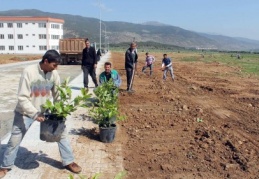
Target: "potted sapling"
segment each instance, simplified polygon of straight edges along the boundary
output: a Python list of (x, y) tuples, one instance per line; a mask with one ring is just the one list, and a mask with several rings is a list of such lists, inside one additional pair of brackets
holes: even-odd
[(98, 124), (100, 133), (100, 139), (102, 142), (109, 143), (113, 141), (115, 137), (117, 127), (116, 125), (116, 121), (125, 119), (124, 118), (124, 117), (119, 115), (118, 104), (118, 97), (119, 91), (118, 87), (115, 86), (112, 80), (111, 78), (110, 80), (98, 86), (94, 91), (94, 93), (97, 99), (96, 101), (92, 107), (89, 111), (89, 114), (92, 119)]
[(86, 90), (82, 88), (81, 91), (81, 95), (76, 96), (74, 99), (70, 99), (72, 98), (72, 92), (71, 87), (68, 86), (69, 78), (68, 78), (59, 86), (57, 86), (60, 98), (58, 101), (52, 102), (51, 100), (47, 100), (44, 105), (41, 106), (45, 109), (44, 110), (45, 121), (40, 123), (40, 139), (44, 141), (51, 142), (56, 142), (60, 141), (61, 137), (61, 135), (65, 129), (65, 122), (67, 118), (68, 114), (69, 115), (76, 110), (78, 106), (80, 106), (83, 101), (87, 101), (91, 96), (92, 95), (88, 94), (88, 90)]

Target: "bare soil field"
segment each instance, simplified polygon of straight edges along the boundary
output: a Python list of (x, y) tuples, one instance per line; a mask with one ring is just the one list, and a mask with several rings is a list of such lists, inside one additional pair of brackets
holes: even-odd
[(173, 83), (169, 77), (166, 81), (162, 81), (162, 71), (160, 70), (162, 53), (153, 54), (156, 58), (154, 74), (150, 78), (148, 68), (146, 74), (140, 73), (145, 59), (144, 53), (140, 53), (137, 76), (135, 76), (134, 87), (135, 93), (126, 93), (126, 77), (124, 67), (124, 53), (112, 52), (113, 68), (118, 70), (123, 80), (123, 84), (120, 90), (120, 112), (127, 116), (127, 120), (119, 122), (120, 129), (115, 142), (123, 144), (123, 157), (128, 179), (151, 179), (209, 178), (213, 179), (224, 178), (240, 179), (244, 178), (259, 179), (259, 79), (255, 76), (243, 76), (239, 68), (229, 66), (216, 62), (205, 62), (200, 59), (193, 62), (185, 62), (180, 60), (184, 54), (176, 53), (168, 54), (173, 60), (175, 79)]

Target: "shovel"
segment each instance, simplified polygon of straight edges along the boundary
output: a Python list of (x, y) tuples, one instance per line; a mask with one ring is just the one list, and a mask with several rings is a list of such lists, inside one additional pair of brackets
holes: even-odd
[(134, 92), (132, 89), (134, 80), (135, 72), (135, 62), (133, 65), (132, 77), (131, 80), (129, 87), (129, 91), (127, 92)]

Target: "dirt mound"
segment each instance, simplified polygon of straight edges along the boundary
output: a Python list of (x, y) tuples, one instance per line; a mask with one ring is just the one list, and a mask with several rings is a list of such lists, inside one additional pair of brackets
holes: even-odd
[[(121, 127), (119, 140), (123, 144), (124, 158), (124, 166), (128, 173), (128, 178), (166, 178), (170, 179), (179, 178), (258, 178), (259, 174), (259, 100), (258, 96), (259, 82), (257, 78), (241, 76), (239, 68), (233, 67), (228, 67), (215, 62), (209, 63), (205, 63), (200, 61), (194, 62), (182, 62), (176, 57), (174, 60), (175, 82), (168, 78), (167, 81), (162, 81), (162, 73), (159, 69), (160, 65), (160, 61), (156, 62), (155, 66), (154, 75), (150, 77), (148, 69), (146, 74), (142, 74), (140, 71), (144, 62), (144, 53), (140, 55), (139, 70), (135, 78), (134, 87), (135, 93), (126, 93), (126, 77), (124, 69), (124, 60), (120, 59), (125, 55), (121, 53), (113, 53), (112, 56), (114, 69), (118, 69), (123, 81), (120, 93), (120, 109), (121, 113), (127, 116), (127, 120), (120, 122)], [(160, 54), (156, 54), (158, 57), (163, 56)]]

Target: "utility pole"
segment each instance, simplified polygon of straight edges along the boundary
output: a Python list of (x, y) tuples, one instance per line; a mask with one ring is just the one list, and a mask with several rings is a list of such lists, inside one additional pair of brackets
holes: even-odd
[(99, 8), (100, 8), (99, 12), (100, 26), (100, 34), (99, 34), (100, 36), (99, 39), (100, 37), (99, 41), (100, 45), (99, 43), (99, 47), (101, 50), (101, 5), (100, 0), (99, 1)]
[(105, 51), (107, 49), (106, 36), (106, 27), (105, 23), (102, 22), (103, 26), (104, 24), (105, 29), (105, 33), (104, 37), (105, 43), (104, 41)]

